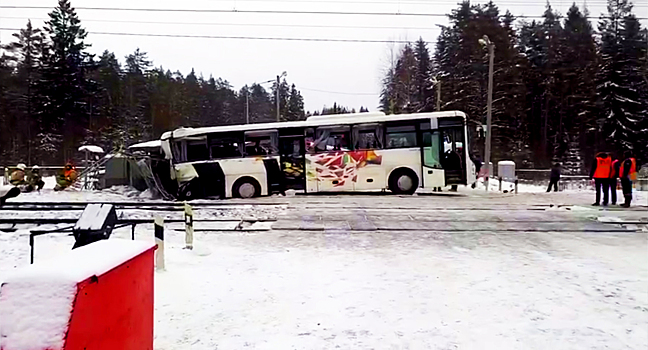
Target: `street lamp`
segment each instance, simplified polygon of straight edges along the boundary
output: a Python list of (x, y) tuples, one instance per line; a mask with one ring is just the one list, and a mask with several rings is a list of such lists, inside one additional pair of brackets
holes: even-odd
[(287, 76), (287, 72), (285, 70), (282, 74), (277, 76), (276, 98), (277, 110), (277, 122), (281, 121), (280, 120), (280, 79), (283, 77)]
[(491, 139), (492, 131), (491, 127), (492, 117), (492, 106), (493, 84), (494, 53), (495, 45), (489, 39), (487, 35), (484, 35), (482, 39), (478, 39), (480, 44), (487, 47), (489, 52), (489, 76), (488, 87), (487, 110), (487, 124), (486, 135), (485, 158), (485, 164), (487, 168), (485, 182), (487, 192), (489, 189), (489, 180), (491, 168), (490, 166), (491, 150)]

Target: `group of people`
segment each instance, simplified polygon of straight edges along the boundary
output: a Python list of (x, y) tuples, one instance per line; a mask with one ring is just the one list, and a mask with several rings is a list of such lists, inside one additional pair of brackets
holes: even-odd
[(626, 208), (630, 207), (632, 199), (632, 182), (637, 180), (637, 163), (631, 151), (625, 151), (623, 160), (617, 159), (613, 159), (611, 154), (604, 152), (598, 153), (592, 165), (590, 173), (590, 179), (594, 179), (596, 191), (596, 200), (593, 206), (599, 206), (601, 203), (601, 190), (603, 193), (603, 200), (602, 205), (606, 206), (611, 201), (612, 206), (617, 204), (617, 190), (618, 179), (620, 179), (624, 198), (624, 203), (619, 206)]
[(15, 170), (11, 173), (9, 182), (12, 185), (20, 188), (21, 192), (31, 192), (35, 190), (40, 191), (44, 186), (44, 182), (40, 173), (40, 169), (38, 165), (34, 165), (29, 173), (30, 174), (26, 174), (26, 165), (21, 163), (17, 165)]
[[(35, 190), (39, 191), (43, 188), (45, 184), (40, 173), (40, 169), (38, 165), (34, 165), (31, 169), (29, 173), (26, 172), (27, 166), (21, 163), (17, 165), (15, 169), (10, 175), (9, 182), (12, 186), (19, 188), (21, 192), (27, 193)], [(54, 189), (56, 191), (61, 191), (73, 184), (78, 177), (78, 173), (72, 163), (68, 162), (62, 171), (57, 175), (56, 179), (57, 183)]]

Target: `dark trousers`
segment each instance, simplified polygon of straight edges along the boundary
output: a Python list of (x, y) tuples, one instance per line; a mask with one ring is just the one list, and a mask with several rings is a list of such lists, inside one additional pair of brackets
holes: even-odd
[(549, 185), (546, 192), (550, 192), (553, 185), (554, 192), (557, 192), (558, 190), (558, 183), (559, 179), (555, 178), (551, 178), (550, 181)]
[(616, 204), (617, 202), (617, 179), (615, 178), (611, 178), (613, 179), (609, 179), (610, 199), (612, 204)]
[(596, 196), (596, 203), (600, 203), (601, 191), (602, 188), (603, 192), (603, 204), (606, 205), (608, 204), (609, 194), (609, 183), (608, 179), (600, 178), (595, 178)]
[(621, 178), (621, 182), (623, 194), (625, 199), (625, 203), (629, 205), (632, 200), (632, 182), (630, 179), (626, 178)]

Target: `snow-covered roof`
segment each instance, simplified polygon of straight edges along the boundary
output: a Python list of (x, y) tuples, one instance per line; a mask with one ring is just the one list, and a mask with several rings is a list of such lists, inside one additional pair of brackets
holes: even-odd
[(101, 147), (93, 145), (86, 145), (82, 146), (77, 150), (82, 151), (87, 151), (93, 153), (105, 153), (103, 149)]
[(248, 124), (210, 127), (196, 128), (180, 128), (173, 131), (166, 132), (162, 135), (161, 140), (166, 140), (170, 138), (184, 138), (197, 135), (202, 135), (214, 133), (226, 132), (260, 130), (268, 130), (298, 127), (312, 127), (334, 125), (359, 124), (392, 121), (400, 121), (416, 119), (434, 118), (457, 117), (465, 118), (465, 114), (460, 111), (448, 111), (446, 112), (437, 112), (395, 115), (386, 115), (382, 113), (366, 113), (346, 114), (319, 116), (311, 117), (304, 121), (282, 122), (255, 124)]
[(5, 280), (0, 295), (0, 349), (62, 349), (76, 293), (77, 284), (93, 276), (101, 275), (146, 251), (153, 248), (155, 244), (139, 241), (117, 240), (103, 240), (71, 251), (50, 261), (45, 261), (28, 266)]
[(160, 148), (161, 146), (161, 141), (159, 140), (151, 140), (153, 141), (149, 141), (132, 145), (127, 148), (130, 149), (136, 149), (155, 148)]

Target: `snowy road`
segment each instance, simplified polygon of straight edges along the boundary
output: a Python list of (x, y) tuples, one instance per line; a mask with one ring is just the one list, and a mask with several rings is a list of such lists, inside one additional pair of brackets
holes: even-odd
[[(194, 251), (183, 250), (184, 237), (181, 231), (167, 230), (167, 271), (156, 274), (156, 350), (185, 349), (551, 349), (644, 349), (648, 347), (648, 237), (646, 207), (630, 210), (590, 208), (592, 193), (573, 192), (508, 195), (466, 192), (462, 195), (400, 197), (384, 195), (305, 196), (261, 198), (263, 215), (278, 216), (272, 231), (248, 232), (197, 232)], [(0, 280), (16, 266), (23, 266), (28, 259), (25, 231), (0, 234)], [(36, 251), (43, 257), (71, 247), (70, 237), (42, 237)], [(138, 239), (152, 239), (150, 227), (139, 227)], [(127, 228), (114, 234), (126, 238), (131, 234)], [(244, 215), (253, 215), (254, 207), (246, 209)]]

